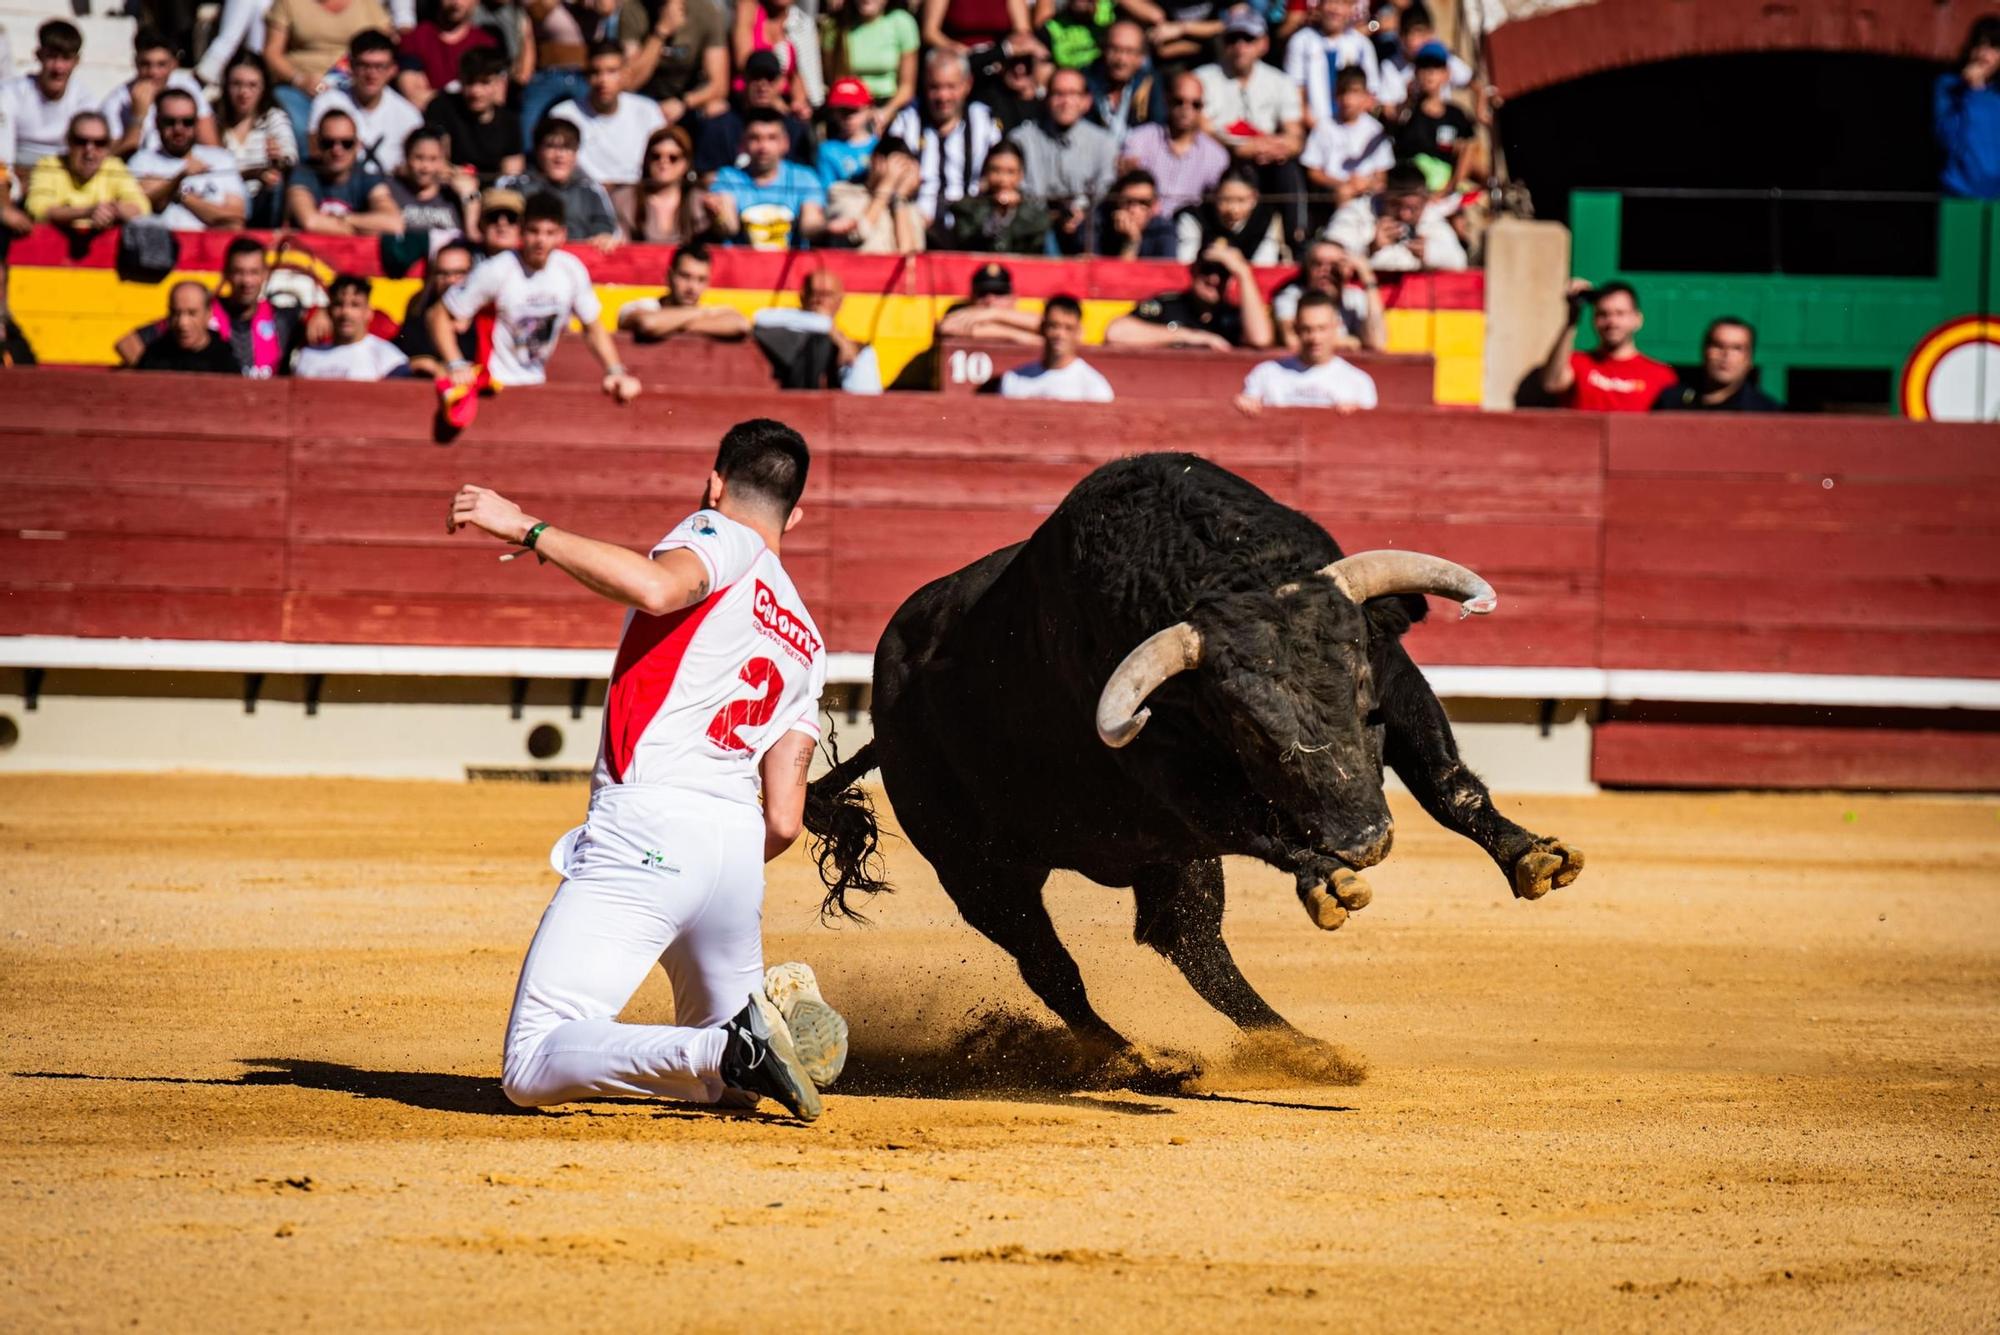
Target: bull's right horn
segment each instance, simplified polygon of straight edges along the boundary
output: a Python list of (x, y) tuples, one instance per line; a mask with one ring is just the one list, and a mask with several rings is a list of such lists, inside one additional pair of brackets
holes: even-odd
[(1396, 593), (1428, 593), (1456, 598), (1462, 605), (1461, 615), (1491, 613), (1497, 605), (1497, 594), (1488, 582), (1467, 568), (1440, 557), (1419, 552), (1379, 549), (1346, 556), (1317, 572), (1332, 580), (1357, 605), (1371, 598)]
[(1190, 624), (1182, 621), (1153, 634), (1131, 651), (1119, 665), (1101, 691), (1096, 713), (1096, 728), (1103, 743), (1116, 749), (1127, 745), (1143, 728), (1151, 715), (1143, 702), (1170, 677), (1197, 666), (1202, 659), (1203, 641), (1200, 633)]

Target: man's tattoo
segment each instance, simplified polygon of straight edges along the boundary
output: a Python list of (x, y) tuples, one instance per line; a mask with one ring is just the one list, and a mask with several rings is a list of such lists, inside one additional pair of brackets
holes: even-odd
[(709, 589), (709, 581), (705, 575), (698, 579), (697, 583), (691, 595), (687, 601), (690, 606), (700, 603), (707, 596)]
[(804, 781), (808, 775), (813, 757), (813, 748), (809, 746), (800, 751), (797, 769), (799, 780)]

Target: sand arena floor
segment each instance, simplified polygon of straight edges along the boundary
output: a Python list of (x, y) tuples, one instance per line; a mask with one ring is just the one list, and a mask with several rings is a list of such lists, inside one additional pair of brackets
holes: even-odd
[[(1512, 902), (1490, 863), (1407, 806), (1373, 905), (1331, 936), (1312, 929), (1281, 877), (1233, 865), (1227, 934), (1247, 973), (1283, 1013), (1368, 1062), (1361, 1084), (1308, 1083), (1232, 1053), (1232, 1033), (1161, 960), (1130, 943), (1129, 894), (1059, 877), (1051, 905), (1105, 1014), (1139, 1041), (1198, 1053), (1209, 1073), (1185, 1096), (1078, 1091), (1042, 1074), (1062, 1048), (1003, 955), (963, 926), (912, 849), (893, 848), (898, 893), (869, 930), (816, 928), (816, 885), (797, 851), (775, 868), (766, 919), (771, 958), (808, 957), (856, 1028), (850, 1073), (817, 1126), (644, 1102), (519, 1113), (497, 1091), (497, 1049), (519, 957), (551, 888), (545, 847), (582, 810), (582, 788), (67, 776), (0, 780), (0, 1327), (13, 1328), (652, 1330), (1242, 1327), (1992, 1329), (2000, 1304), (2000, 810), (1992, 801), (1739, 796), (1607, 797), (1506, 803), (1529, 826), (1573, 839), (1591, 858), (1581, 882), (1536, 904)], [(627, 1015), (667, 1019), (668, 996), (656, 977)]]

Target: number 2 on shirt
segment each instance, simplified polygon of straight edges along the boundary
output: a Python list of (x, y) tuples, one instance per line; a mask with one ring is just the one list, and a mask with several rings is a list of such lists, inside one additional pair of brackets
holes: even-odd
[(763, 689), (761, 698), (733, 699), (714, 715), (707, 728), (707, 738), (725, 750), (747, 752), (754, 748), (737, 734), (737, 730), (746, 727), (754, 728), (765, 724), (775, 712), (785, 685), (783, 677), (772, 659), (756, 657), (749, 660), (739, 672), (740, 679), (753, 689)]

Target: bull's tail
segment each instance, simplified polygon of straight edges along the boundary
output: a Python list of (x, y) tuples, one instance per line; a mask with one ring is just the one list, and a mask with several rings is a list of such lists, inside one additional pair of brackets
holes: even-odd
[(848, 901), (848, 894), (858, 891), (871, 895), (891, 888), (883, 877), (879, 821), (868, 794), (855, 785), (860, 777), (875, 768), (872, 741), (844, 761), (838, 760), (829, 772), (808, 786), (804, 819), (826, 893), (821, 912), (822, 918), (844, 917), (857, 921), (867, 921)]

